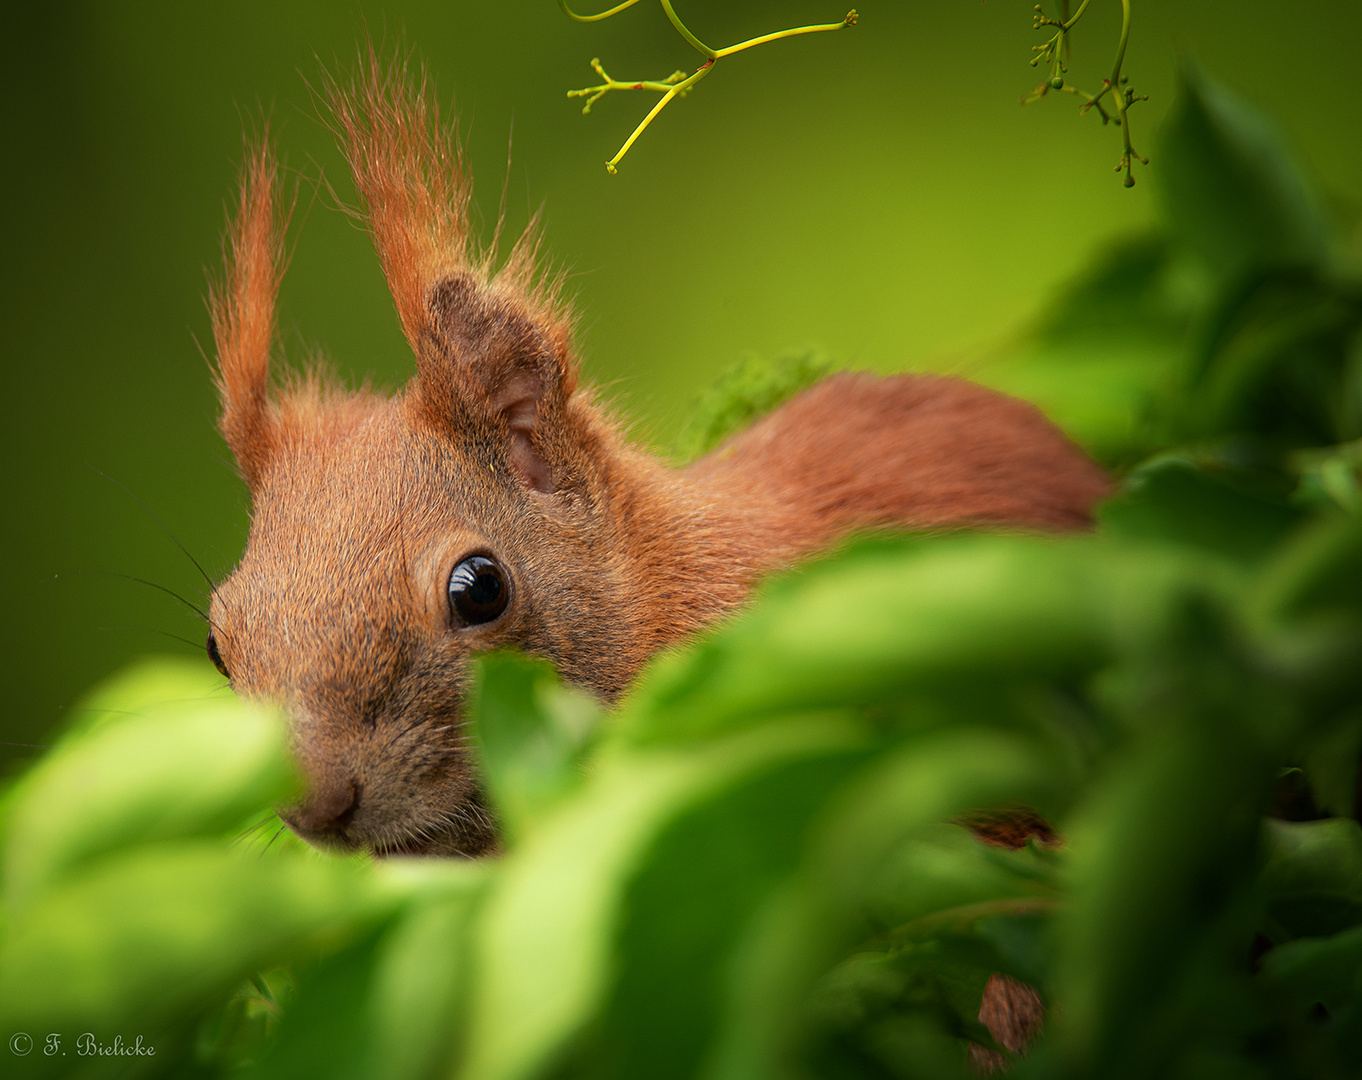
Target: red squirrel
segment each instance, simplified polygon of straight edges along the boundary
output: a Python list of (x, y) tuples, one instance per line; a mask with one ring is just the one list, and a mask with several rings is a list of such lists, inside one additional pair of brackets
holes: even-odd
[(675, 469), (628, 442), (590, 390), (580, 385), (564, 306), (536, 270), (536, 243), (528, 232), (498, 269), (470, 236), (470, 190), (456, 145), (439, 116), (426, 76), (371, 58), (350, 84), (327, 81), (329, 106), (418, 373), (394, 396), (342, 389), (314, 373), (272, 388), (269, 369), (285, 224), (268, 140), (250, 154), (226, 246), (226, 273), (210, 296), (222, 409), (219, 424), (250, 490), (253, 510), (247, 547), (235, 571), (212, 591), (208, 653), (239, 694), (279, 701), (288, 713), (308, 792), (282, 814), (296, 833), (314, 843), (389, 853), (478, 856), (497, 847), (495, 818), (484, 800), (461, 712), (471, 655), (505, 645), (550, 659), (565, 678), (609, 701), (621, 693), (652, 655), (739, 608), (759, 579), (860, 529), (1004, 526), (1050, 530), (1082, 529), (1108, 486), (1106, 476), (1033, 407), (957, 378), (837, 374), (815, 385), (688, 467)]

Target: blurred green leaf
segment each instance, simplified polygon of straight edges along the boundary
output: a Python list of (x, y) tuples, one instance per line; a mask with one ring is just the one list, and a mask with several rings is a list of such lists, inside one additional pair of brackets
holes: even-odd
[(1362, 810), (1358, 804), (1359, 782), (1362, 774), (1362, 709), (1350, 711), (1315, 735), (1302, 751), (1301, 762), (1315, 802), (1321, 810), (1338, 817), (1358, 817)]
[[(254, 1068), (242, 1070), (244, 1075), (263, 1080), (290, 1080), (295, 1077), (319, 1074), (335, 1080), (355, 1080), (376, 1075), (366, 1055), (369, 1033), (364, 1026), (368, 1020), (364, 1007), (376, 974), (381, 929), (370, 926), (358, 938), (332, 948), (299, 967), (298, 986), (280, 1024), (280, 1031)], [(403, 1076), (401, 1058), (391, 1076)]]
[(865, 749), (849, 748), (777, 765), (684, 810), (670, 821), (638, 863), (622, 897), (617, 942), (618, 970), (586, 1051), (593, 1077), (686, 1077), (696, 1074), (716, 1036), (722, 1011), (728, 964), (761, 901), (799, 864), (809, 824), (829, 796), (865, 758)]
[[(1298, 498), (1304, 505), (1326, 510), (1341, 510), (1353, 516), (1362, 516), (1362, 439), (1322, 450), (1302, 451), (1297, 456), (1297, 466), (1302, 476)], [(1353, 360), (1353, 368), (1362, 373), (1362, 349)], [(1362, 429), (1362, 422), (1353, 421), (1350, 426)]]
[(1311, 274), (1292, 271), (1259, 275), (1227, 293), (1223, 301), (1210, 311), (1187, 372), (1189, 386), (1174, 408), (1186, 438), (1232, 440), (1240, 453), (1281, 469), (1280, 456), (1300, 448), (1313, 448), (1357, 437), (1362, 430), (1347, 388), (1350, 369), (1349, 344), (1362, 320), (1362, 310), (1353, 291)]
[(1293, 937), (1318, 937), (1334, 934), (1362, 921), (1362, 827), (1356, 820), (1340, 818), (1306, 822), (1268, 821), (1266, 828), (1267, 861), (1260, 878), (1273, 926)]
[(507, 859), (485, 906), (477, 961), (479, 976), (472, 1007), (467, 1075), (487, 1080), (536, 1074), (585, 1025), (607, 988), (613, 963), (611, 944), (626, 882), (665, 824), (686, 808), (703, 803), (757, 772), (802, 759), (844, 753), (864, 738), (855, 727), (836, 717), (777, 722), (688, 750), (620, 753), (603, 757), (579, 796), (550, 819)]
[(437, 896), (420, 898), (403, 911), (379, 943), (373, 978), (368, 988), (360, 1028), (367, 1040), (364, 1075), (400, 1080), (447, 1072), (465, 1037), (468, 1000), (472, 984), (472, 933), (478, 909), (491, 878), (492, 865), (456, 863), (441, 866), (447, 878)]
[(1232, 559), (1257, 560), (1270, 555), (1305, 518), (1305, 514), (1263, 488), (1253, 475), (1227, 468), (1204, 468), (1181, 456), (1165, 454), (1131, 472), (1122, 491), (1102, 505), (1098, 516), (1105, 531), (1119, 536), (1185, 545)]
[(932, 1021), (954, 1039), (970, 1039), (992, 1046), (994, 1041), (978, 1019), (979, 1003), (990, 974), (998, 968), (998, 956), (989, 942), (967, 934), (933, 934), (886, 951), (855, 954), (832, 971), (815, 997), (815, 1010), (823, 1014), (822, 1038), (835, 1037), (844, 1042), (855, 1040), (866, 1044), (871, 1055), (888, 1018), (901, 1022), (916, 1017)]
[(730, 436), (737, 433), (833, 371), (832, 361), (818, 349), (810, 348), (783, 354), (767, 361), (752, 354), (722, 372), (706, 393), (695, 403), (677, 440), (677, 455), (684, 461), (694, 460), (712, 451)]
[[(1185, 1038), (1179, 1025), (1215, 1013), (1215, 998), (1229, 974), (1218, 954), (1212, 963), (1205, 954), (1227, 932), (1249, 936), (1248, 913), (1234, 909), (1234, 896), (1253, 878), (1260, 817), (1274, 774), (1274, 750), (1284, 706), (1269, 689), (1260, 659), (1215, 604), (1190, 596), (1151, 651), (1137, 659), (1125, 687), (1138, 691), (1113, 703), (1142, 713), (1129, 743), (1108, 760), (1106, 778), (1092, 789), (1066, 830), (1071, 840), (1069, 909), (1056, 926), (1055, 992), (1067, 1004), (1056, 1024), (1067, 1066), (1085, 1074), (1111, 1076), (1159, 1073), (1176, 1059)], [(1185, 1020), (1173, 1022), (1162, 1003), (1174, 1001)]]
[[(986, 844), (960, 825), (932, 824), (917, 829), (872, 871), (864, 902), (869, 917), (882, 926), (894, 941), (920, 923), (957, 928), (962, 918), (966, 925), (1027, 909), (1047, 910), (1060, 892), (1055, 855), (1030, 848), (1012, 851)], [(1039, 974), (1033, 969), (1025, 974), (1033, 980)]]
[(1163, 433), (1154, 428), (1158, 402), (1176, 386), (1187, 349), (1189, 327), (1212, 293), (1211, 285), (1185, 260), (1173, 259), (1165, 237), (1152, 236), (1126, 241), (1098, 255), (1042, 314), (1033, 330), (1020, 341), (996, 351), (968, 370), (971, 378), (1037, 404), (1048, 417), (1101, 461), (1123, 466), (1163, 446)]
[(1182, 70), (1179, 99), (1161, 131), (1156, 176), (1171, 234), (1225, 280), (1268, 266), (1322, 266), (1330, 254), (1330, 229), (1315, 194), (1272, 123), (1257, 110), (1190, 63)]
[[(979, 870), (991, 858), (977, 841), (938, 822), (977, 807), (1041, 801), (1066, 782), (1040, 741), (980, 726), (921, 732), (869, 763), (825, 808), (797, 876), (772, 894), (733, 955), (725, 1000), (725, 1016), (711, 1054), (714, 1075), (734, 1078), (780, 1076), (791, 1055), (812, 1052), (806, 1010), (811, 994), (816, 1001), (828, 972), (850, 953), (891, 952), (900, 940), (922, 946), (968, 934), (984, 920), (1049, 900), (1027, 857), (1001, 860), (1002, 875)], [(962, 1006), (962, 986), (981, 989), (986, 972), (953, 983), (953, 1005), (939, 983), (913, 983), (919, 1001), (958, 1017), (947, 1038), (954, 1040), (966, 1018), (961, 1009), (978, 1010), (978, 1000)], [(886, 1017), (875, 1011), (874, 1032), (862, 1033), (875, 1042), (890, 1030), (921, 1030), (913, 1015)], [(978, 934), (968, 946), (975, 956), (988, 955), (1001, 969), (1008, 966), (992, 936)], [(954, 1075), (964, 1064), (964, 1047), (958, 1043), (946, 1058), (931, 1049), (924, 1061), (954, 1062), (949, 1073), (907, 1071), (909, 1075)], [(919, 854), (925, 871), (923, 878), (892, 874), (893, 857), (912, 858), (904, 852)], [(887, 879), (902, 883), (905, 893), (886, 898)], [(885, 925), (896, 916), (915, 920), (911, 925)]]
[(867, 901), (876, 896), (885, 873), (892, 872), (894, 858), (921, 859), (936, 866), (910, 878), (904, 877), (893, 907), (873, 907), (884, 919), (905, 920), (926, 917), (930, 912), (1003, 895), (1014, 898), (1044, 893), (1017, 871), (1026, 858), (992, 861), (957, 837), (955, 854), (943, 850), (939, 823), (982, 808), (1046, 805), (1076, 779), (1052, 756), (1046, 740), (986, 727), (981, 717), (975, 723), (922, 733), (883, 754), (828, 811), (811, 852), (808, 871), (833, 909), (860, 925)]
[(128, 846), (235, 832), (251, 812), (269, 816), (271, 806), (289, 795), (295, 782), (284, 725), (277, 715), (235, 700), (207, 664), (156, 659), (136, 667), (99, 688), (83, 707), (92, 717), (31, 771), (11, 795), (4, 852), (6, 906), (13, 912), (94, 857)]
[[(960, 1035), (969, 1025), (946, 1004), (936, 971), (957, 968), (953, 952), (939, 947), (934, 950), (913, 950), (895, 957), (873, 952), (853, 955), (830, 972), (813, 997), (808, 1011), (805, 1050), (818, 1076), (968, 1077)], [(949, 971), (956, 986), (963, 979), (969, 985), (963, 996), (969, 997), (978, 963)]]
[(1355, 1008), (1362, 995), (1362, 926), (1354, 926), (1329, 938), (1307, 938), (1283, 944), (1270, 951), (1264, 959), (1263, 979), (1292, 1000), (1300, 1012), (1306, 1014), (1319, 1004), (1330, 1010), (1337, 1010), (1350, 1004)]
[(386, 1080), (414, 1080), (448, 1072), (461, 1036), (464, 1000), (470, 981), (470, 944), (475, 912), (490, 876), (487, 864), (429, 861), (413, 865), (379, 867), (380, 884), (406, 900), (388, 917), (342, 947), (297, 965), (296, 998), (285, 1011), (279, 1036), (251, 1076), (289, 1078), (321, 1072), (332, 1078), (382, 1077)]
[(529, 828), (536, 817), (582, 781), (582, 754), (598, 724), (603, 711), (600, 704), (581, 691), (564, 686), (550, 663), (510, 653), (496, 653), (477, 658), (467, 710), (481, 750), (479, 761), (500, 820), (509, 837), (515, 837)]
[(44, 894), (42, 901), (9, 924), (0, 945), (0, 1014), (10, 1030), (36, 1029), (112, 1031), (136, 1018), (158, 1027), (175, 1014), (198, 1007), (252, 973), (328, 933), (341, 932), (383, 910), (387, 902), (361, 868), (345, 860), (289, 853), (262, 858), (226, 850), (220, 841), (198, 840), (146, 846), (73, 874)]
[(1283, 620), (1318, 619), (1322, 617), (1356, 623), (1362, 614), (1362, 518), (1340, 519), (1332, 516), (1319, 519), (1281, 548), (1255, 587), (1254, 605), (1268, 617)]
[(1077, 675), (1109, 656), (1100, 599), (1093, 595), (1093, 564), (1077, 546), (966, 536), (928, 545), (863, 545), (831, 563), (815, 566), (768, 589), (756, 611), (686, 653), (657, 664), (627, 699), (617, 736), (634, 744), (703, 738), (733, 725), (750, 723), (776, 710), (884, 700), (914, 688), (970, 683), (986, 670), (997, 678), (1024, 671), (1038, 678)]

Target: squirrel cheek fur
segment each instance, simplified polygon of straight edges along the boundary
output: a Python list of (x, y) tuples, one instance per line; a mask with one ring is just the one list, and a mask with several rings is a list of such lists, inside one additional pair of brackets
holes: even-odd
[[(238, 209), (226, 239), (226, 270), (211, 295), (223, 432), (252, 494), (252, 521), (246, 549), (236, 570), (213, 593), (210, 616), (215, 647), (237, 693), (280, 702), (288, 712), (308, 791), (284, 819), (309, 841), (374, 851), (474, 855), (496, 849), (497, 827), (482, 794), (462, 710), (470, 656), (506, 645), (549, 658), (565, 678), (611, 701), (652, 656), (738, 607), (761, 576), (827, 547), (853, 529), (989, 526), (1053, 529), (1085, 528), (1106, 477), (1032, 407), (955, 378), (842, 374), (814, 386), (689, 468), (674, 470), (629, 443), (578, 381), (566, 312), (536, 267), (534, 233), (522, 238), (496, 272), (470, 239), (468, 185), (451, 131), (441, 123), (424, 73), (379, 64), (371, 54), (352, 83), (325, 82), (332, 113), (418, 374), (395, 396), (337, 388), (315, 372), (275, 384), (268, 371), (286, 223), (267, 139), (248, 156)], [(496, 561), (510, 597), (496, 616), (470, 625), (450, 604), (450, 574), (474, 555)]]

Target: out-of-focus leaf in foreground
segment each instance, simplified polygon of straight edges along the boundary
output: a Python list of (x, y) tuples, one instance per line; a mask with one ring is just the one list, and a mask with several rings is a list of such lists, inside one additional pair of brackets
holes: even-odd
[(4, 853), (4, 899), (7, 909), (16, 910), (83, 863), (126, 846), (225, 834), (238, 828), (253, 811), (266, 811), (290, 793), (295, 774), (286, 752), (286, 732), (280, 717), (260, 708), (239, 704), (208, 666), (160, 659), (142, 663), (100, 689), (76, 711), (82, 722), (8, 797), (7, 840)]
[(1158, 153), (1162, 165), (1156, 172), (1170, 233), (1220, 276), (1233, 277), (1271, 266), (1316, 266), (1330, 255), (1331, 231), (1319, 199), (1268, 117), (1190, 63), (1183, 68), (1178, 102), (1161, 132)]

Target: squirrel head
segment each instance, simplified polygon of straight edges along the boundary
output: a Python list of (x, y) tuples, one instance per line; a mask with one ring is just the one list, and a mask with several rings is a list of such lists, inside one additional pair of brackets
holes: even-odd
[(288, 711), (308, 791), (303, 803), (282, 812), (295, 831), (311, 841), (384, 851), (478, 854), (496, 845), (496, 830), (481, 796), (461, 711), (470, 654), (506, 644), (555, 659), (564, 674), (608, 697), (624, 686), (649, 651), (635, 615), (640, 582), (620, 529), (639, 509), (628, 493), (647, 486), (648, 460), (622, 446), (616, 432), (577, 384), (565, 314), (534, 275), (533, 238), (523, 239), (496, 274), (468, 237), (468, 188), (451, 135), (441, 124), (423, 75), (382, 69), (372, 55), (352, 84), (327, 83), (333, 114), (418, 372), (395, 397), (336, 389), (315, 373), (272, 388), (269, 365), (286, 218), (278, 209), (276, 170), (267, 142), (247, 159), (239, 211), (228, 235), (226, 276), (211, 294), (223, 431), (251, 492), (252, 518), (245, 555), (211, 597), (209, 650), (240, 695), (276, 700)]
[(272, 389), (268, 370), (286, 216), (278, 210), (274, 162), (266, 144), (249, 156), (238, 214), (228, 236), (226, 276), (211, 295), (223, 432), (251, 491), (253, 512), (246, 552), (211, 598), (209, 651), (239, 693), (280, 702), (290, 715), (308, 794), (283, 817), (307, 839), (382, 852), (476, 854), (495, 848), (498, 834), (482, 795), (462, 708), (471, 655), (503, 644), (549, 658), (564, 677), (609, 699), (621, 692), (651, 654), (736, 608), (759, 577), (864, 528), (1085, 528), (1107, 477), (1033, 407), (966, 381), (946, 377), (837, 374), (800, 394), (682, 471), (631, 448), (578, 384), (566, 314), (536, 270), (532, 230), (497, 270), (470, 240), (468, 186), (451, 133), (441, 124), (423, 75), (379, 66), (372, 53), (354, 83), (327, 82), (332, 113), (418, 373), (395, 397), (336, 389), (314, 373)]

